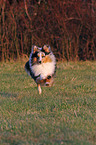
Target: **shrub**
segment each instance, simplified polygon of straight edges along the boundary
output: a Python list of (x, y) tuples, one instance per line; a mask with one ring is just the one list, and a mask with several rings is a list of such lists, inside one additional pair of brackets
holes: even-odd
[(88, 1), (80, 0), (53, 0), (55, 1), (47, 0), (43, 0), (39, 1), (35, 0), (34, 1), (22, 0), (20, 2), (15, 0), (16, 1), (1, 0), (0, 3), (0, 45), (1, 49), (0, 52), (1, 56), (0, 60), (4, 61), (5, 60), (15, 59), (19, 58), (25, 54), (29, 55), (30, 53), (32, 44), (38, 45), (41, 46), (47, 43), (50, 44), (55, 54), (57, 59), (63, 59), (68, 61), (75, 60), (92, 60), (96, 59), (96, 8), (96, 4), (95, 0), (86, 0)]

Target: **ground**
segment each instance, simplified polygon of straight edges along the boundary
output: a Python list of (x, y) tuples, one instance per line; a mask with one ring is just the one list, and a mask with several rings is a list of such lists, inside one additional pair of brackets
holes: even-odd
[(0, 142), (2, 145), (8, 144), (12, 145), (31, 144), (59, 144), (70, 145), (74, 144), (83, 145), (95, 145), (96, 141), (96, 62), (57, 62), (57, 71), (54, 86), (50, 88), (48, 87), (42, 87), (42, 95), (38, 95), (37, 87), (35, 83), (26, 73), (24, 69), (24, 64), (26, 63), (19, 61), (21, 62), (14, 62), (0, 63)]

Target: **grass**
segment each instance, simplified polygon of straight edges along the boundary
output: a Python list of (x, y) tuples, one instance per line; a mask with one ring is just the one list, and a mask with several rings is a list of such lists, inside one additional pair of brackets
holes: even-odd
[(57, 72), (55, 80), (55, 85), (51, 88), (46, 87), (42, 88), (43, 92), (40, 96), (37, 91), (37, 87), (34, 81), (28, 76), (24, 70), (24, 62), (11, 62), (9, 63), (0, 63), (0, 144), (3, 145), (23, 145), (38, 144), (42, 145), (43, 144), (47, 145), (52, 144), (56, 145), (60, 144), (69, 145), (96, 145), (96, 62), (81, 62), (73, 63), (75, 62), (63, 63), (59, 62), (57, 65)]

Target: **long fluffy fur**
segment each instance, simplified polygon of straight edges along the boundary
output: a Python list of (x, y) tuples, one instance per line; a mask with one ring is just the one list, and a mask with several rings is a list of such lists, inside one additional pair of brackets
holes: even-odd
[(39, 64), (36, 64), (32, 66), (30, 62), (31, 62), (29, 59), (29, 62), (30, 68), (35, 76), (36, 76), (40, 75), (41, 79), (45, 79), (47, 76), (52, 75), (53, 75), (55, 70), (55, 66), (56, 62), (55, 64), (55, 58), (53, 54), (49, 54), (51, 55), (49, 57), (54, 61), (50, 62), (42, 63), (38, 65)]
[[(43, 48), (38, 48), (37, 46), (33, 46), (32, 51), (30, 55), (29, 60), (25, 65), (25, 69), (28, 74), (29, 75), (34, 79), (38, 86), (39, 95), (40, 93), (41, 95), (41, 90), (40, 85), (43, 85), (41, 84), (51, 86), (53, 83), (53, 77), (56, 71), (56, 59), (54, 55), (51, 50), (50, 46), (44, 45)], [(41, 60), (41, 63), (38, 63), (37, 57), (39, 56), (34, 56), (40, 53), (40, 55), (44, 55)]]

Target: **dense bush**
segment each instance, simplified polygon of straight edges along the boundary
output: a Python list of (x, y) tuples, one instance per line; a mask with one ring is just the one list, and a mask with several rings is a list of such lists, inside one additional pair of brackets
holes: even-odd
[(62, 59), (70, 61), (73, 60), (92, 60), (96, 59), (96, 4), (95, 0), (52, 0), (20, 0), (22, 1), (16, 0), (11, 1), (5, 0), (1, 0), (0, 3), (0, 60), (4, 61), (5, 60), (16, 59), (22, 57), (20, 56), (29, 55), (29, 52), (30, 54), (32, 44), (36, 45), (41, 46), (47, 43), (47, 44), (51, 45), (52, 49), (56, 55), (57, 59)]

